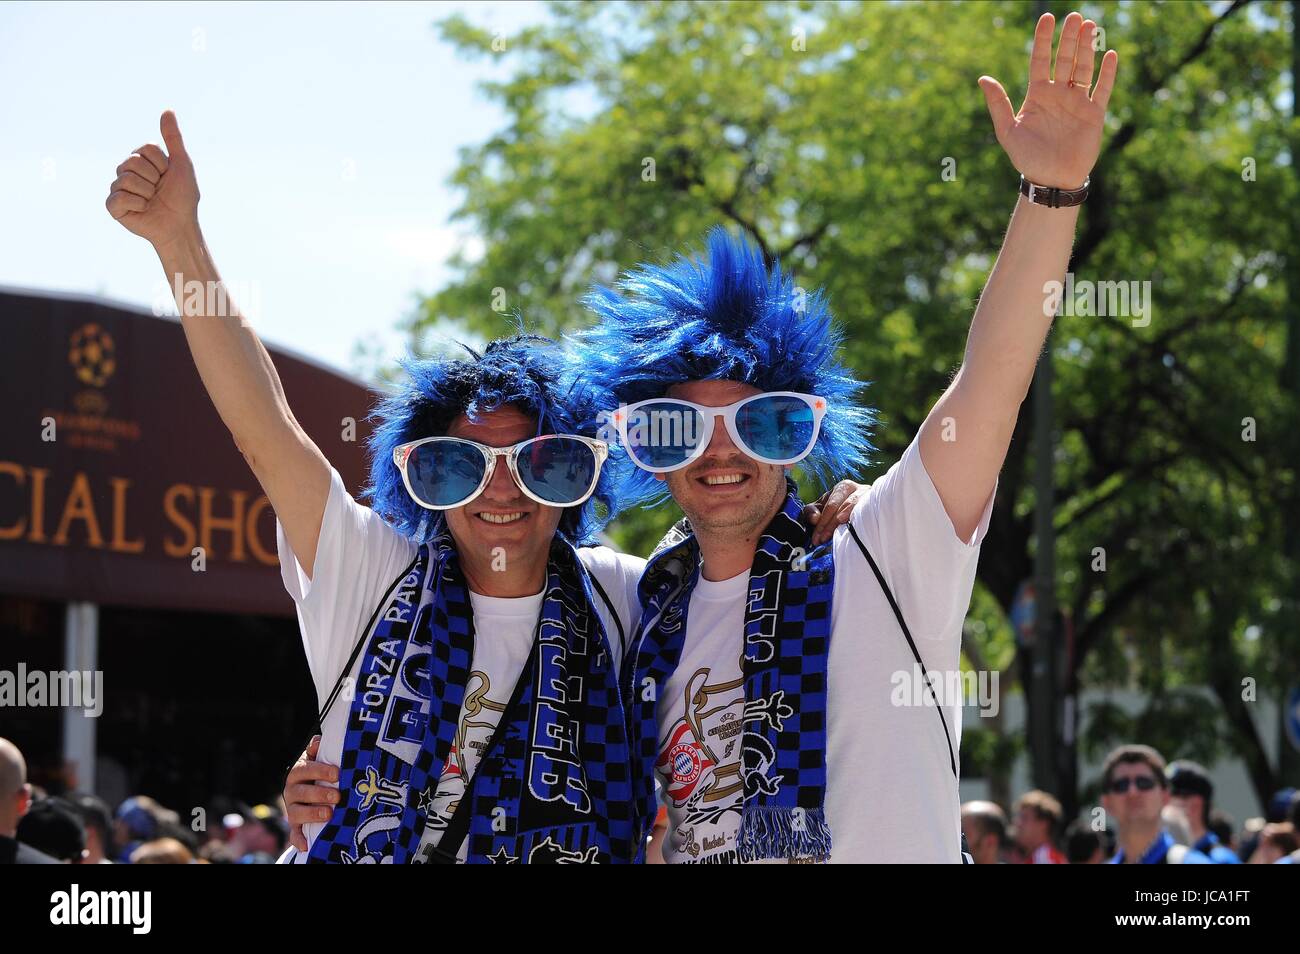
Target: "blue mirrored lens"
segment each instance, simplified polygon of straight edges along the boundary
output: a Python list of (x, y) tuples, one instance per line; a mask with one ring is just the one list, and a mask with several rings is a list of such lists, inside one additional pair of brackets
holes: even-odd
[(705, 423), (701, 415), (691, 407), (671, 402), (649, 402), (634, 409), (629, 415), (626, 425), (626, 447), (633, 460), (644, 467), (671, 468), (680, 466), (692, 457), (703, 436)]
[(813, 409), (807, 401), (796, 397), (772, 395), (759, 397), (740, 408), (736, 417), (736, 429), (739, 437), (750, 453), (771, 460), (791, 462), (803, 456), (810, 448), (813, 438), (815, 419)]
[(562, 436), (537, 439), (523, 448), (516, 463), (520, 480), (530, 492), (549, 503), (560, 505), (573, 504), (583, 499), (593, 484), (596, 473), (596, 456), (592, 448), (584, 442)]
[(463, 503), (479, 486), (485, 471), (485, 460), (482, 452), (472, 445), (455, 441), (433, 441), (416, 447), (407, 461), (407, 473), (411, 489), (417, 498), (432, 506), (449, 507)]

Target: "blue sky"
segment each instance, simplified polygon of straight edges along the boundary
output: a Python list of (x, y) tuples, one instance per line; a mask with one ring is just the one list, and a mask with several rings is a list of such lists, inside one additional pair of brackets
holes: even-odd
[(158, 117), (165, 108), (175, 109), (201, 185), (200, 221), (218, 266), (263, 338), (346, 370), (361, 370), (353, 348), (362, 341), (382, 359), (402, 354), (405, 342), (394, 327), (424, 294), (446, 281), (445, 262), (454, 249), (475, 239), (465, 226), (448, 224), (458, 196), (447, 184), (459, 147), (480, 142), (503, 125), (505, 115), (474, 88), (509, 65), (483, 58), (464, 59), (438, 38), (433, 22), (455, 11), (506, 35), (547, 15), (537, 3), (478, 3), (306, 4), (147, 3), (0, 3), (0, 182), (0, 285), (97, 294), (151, 308), (164, 277), (151, 247), (113, 221), (103, 206), (118, 163), (144, 142), (161, 142)]

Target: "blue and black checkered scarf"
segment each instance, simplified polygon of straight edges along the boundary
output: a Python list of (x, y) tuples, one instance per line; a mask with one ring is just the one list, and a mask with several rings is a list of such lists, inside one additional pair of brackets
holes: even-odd
[[(745, 703), (741, 763), (744, 796), (736, 849), (739, 860), (829, 858), (832, 835), (825, 818), (827, 714), (827, 664), (830, 642), (834, 568), (830, 545), (810, 548), (811, 530), (801, 522), (802, 506), (795, 483), (787, 478), (787, 499), (759, 540), (751, 570), (744, 626)], [(691, 594), (701, 574), (698, 542), (684, 521), (666, 537), (648, 564), (639, 586), (643, 612), (632, 655), (625, 664), (624, 700), (630, 723), (639, 831), (645, 832), (655, 819), (654, 770), (658, 737), (656, 701), (679, 663), (689, 630), (687, 616)]]
[[(517, 703), (501, 715), (506, 727), (494, 752), (483, 753), (471, 802), (456, 809), (472, 811), (466, 847), (467, 863), (628, 862), (639, 852), (632, 835), (631, 790), (626, 725), (606, 634), (592, 601), (591, 582), (573, 547), (557, 536), (551, 548), (536, 639), (520, 678), (524, 681)], [(309, 863), (422, 863), (437, 837), (441, 820), (432, 813), (433, 797), (453, 744), (470, 674), (476, 635), (468, 592), (452, 539), (444, 530), (420, 548), (415, 559), (381, 603), (367, 638), (350, 710), (340, 767), (340, 788), (345, 797), (312, 845)]]

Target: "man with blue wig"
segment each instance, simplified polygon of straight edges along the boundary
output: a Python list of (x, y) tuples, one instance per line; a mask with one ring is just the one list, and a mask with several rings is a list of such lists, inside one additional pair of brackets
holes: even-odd
[(617, 510), (591, 396), (564, 379), (554, 343), (526, 334), (492, 344), (462, 360), (407, 362), (409, 387), (380, 406), (371, 443), (370, 508), (355, 501), (321, 450), (296, 422), (269, 355), (245, 318), (229, 302), (197, 221), (197, 181), (173, 112), (160, 120), (167, 153), (154, 143), (140, 147), (119, 168), (107, 205), (116, 220), (153, 244), (173, 289), (200, 282), (210, 290), (200, 311), (179, 300), (184, 332), (205, 387), (275, 510), (282, 579), (294, 600), (322, 712), (314, 778), (333, 782), (295, 861), (331, 863), (433, 863), (627, 862), (639, 857), (643, 845), (634, 830), (628, 740), (617, 681), (625, 637), (636, 611), (635, 584), (644, 561), (589, 545), (602, 520)]
[(836, 359), (838, 335), (821, 294), (802, 295), (779, 266), (767, 267), (757, 246), (720, 228), (709, 233), (705, 258), (680, 257), (668, 266), (644, 266), (625, 276), (618, 291), (598, 288), (587, 299), (600, 324), (574, 339), (591, 379), (610, 382), (610, 432), (641, 472), (627, 484), (625, 503), (659, 503), (670, 495), (686, 516), (655, 552), (639, 585), (643, 616), (624, 661), (625, 703), (640, 750), (634, 765), (642, 824), (655, 814), (655, 782), (669, 811), (664, 860), (708, 863), (776, 859), (953, 860), (960, 844), (956, 774), (949, 766), (950, 739), (933, 706), (894, 707), (894, 676), (915, 664), (886, 596), (855, 542), (868, 547), (889, 584), (931, 673), (958, 670), (959, 632), (992, 499), (991, 487), (976, 528), (959, 538), (925, 470), (916, 441), (827, 542), (801, 515), (804, 507), (790, 472), (796, 463), (812, 475), (860, 471), (867, 465), (872, 412), (855, 402), (862, 387)]
[(628, 750), (616, 679), (635, 602), (634, 584), (644, 561), (587, 545), (616, 507), (604, 443), (590, 437), (595, 416), (589, 399), (563, 383), (552, 343), (534, 336), (516, 336), (458, 360), (407, 361), (408, 389), (377, 407), (367, 508), (351, 499), (333, 470), (310, 581), (295, 565), (293, 544), (282, 532), (279, 539), (286, 586), (296, 600), (313, 675), (322, 694), (330, 690), (323, 680), (346, 672), (340, 698), (325, 700), (317, 768), (337, 765), (340, 800), (327, 822), (303, 826), (308, 848), (295, 861), (524, 863), (627, 862), (637, 854), (629, 808)]
[(860, 386), (835, 357), (839, 340), (821, 294), (803, 295), (779, 266), (768, 266), (757, 247), (718, 228), (708, 236), (706, 256), (639, 268), (586, 299), (600, 323), (579, 337), (580, 359), (592, 381), (608, 383), (611, 431), (641, 470), (626, 502), (674, 499), (688, 519), (662, 542), (639, 584), (643, 615), (624, 662), (624, 698), (638, 755), (634, 762), (641, 832), (655, 817), (657, 781), (669, 814), (662, 855), (670, 862), (797, 861), (958, 862), (961, 852), (958, 753), (962, 701), (959, 691), (961, 633), (1001, 466), (1053, 314), (1049, 287), (1066, 269), (1078, 210), (1098, 148), (1117, 56), (1107, 52), (1092, 96), (1094, 23), (1073, 12), (1064, 22), (1054, 75), (1051, 69), (1054, 19), (1040, 18), (1031, 55), (1029, 92), (1018, 116), (997, 80), (980, 78), (998, 138), (1021, 175), (1021, 190), (1002, 251), (972, 320), (964, 363), (902, 456), (870, 489), (827, 543), (828, 526), (802, 523), (800, 497), (788, 471), (798, 463), (816, 476), (857, 471), (867, 460), (872, 413), (856, 404)]

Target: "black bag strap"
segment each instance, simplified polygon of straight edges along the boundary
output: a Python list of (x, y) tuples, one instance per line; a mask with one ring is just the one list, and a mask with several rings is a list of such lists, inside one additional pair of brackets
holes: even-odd
[[(934, 698), (936, 710), (939, 714), (950, 756), (950, 764), (955, 777), (960, 780), (951, 739), (943, 712), (929, 680), (927, 671), (918, 649), (896, 601), (878, 566), (860, 538), (854, 526), (849, 522), (848, 529), (858, 547), (865, 557), (879, 582), (898, 621), (914, 657), (921, 669), (926, 685)], [(959, 850), (962, 864), (974, 864), (974, 859), (970, 852), (966, 836), (962, 831)]]
[(323, 729), (323, 722), (334, 704), (372, 629), (380, 612), (388, 605), (393, 592), (401, 581), (405, 579), (417, 561), (419, 556), (418, 552), (411, 562), (392, 582), (375, 608), (366, 624), (362, 629), (358, 639), (318, 717), (317, 726)]
[[(399, 583), (408, 575), (418, 559), (418, 550), (416, 555), (407, 566), (392, 582), (361, 631), (348, 659), (340, 673), (316, 720), (316, 727), (323, 732), (323, 722), (333, 706), (372, 629), (381, 610), (388, 605), (392, 594)], [(297, 761), (285, 767), (285, 784), (287, 788), (287, 777)]]
[(943, 711), (928, 677), (928, 673), (915, 642), (891, 591), (875, 561), (863, 543), (853, 525), (849, 522), (848, 529), (855, 542), (865, 557), (879, 582), (898, 621), (914, 657), (921, 670), (926, 685), (929, 689), (944, 730), (944, 736), (949, 748), (951, 767), (955, 777), (959, 778), (955, 754)]
[[(500, 746), (511, 713), (519, 703), (525, 686), (529, 667), (527, 659), (517, 680), (506, 708), (502, 713), (489, 741), (468, 781), (452, 815), (437, 844), (428, 846), (424, 853), (424, 862), (431, 864), (457, 864), (459, 850), (468, 834), (472, 817), (472, 801), (478, 779), (484, 774)], [(535, 658), (540, 637), (541, 612), (540, 609), (530, 651), (530, 658)]]

